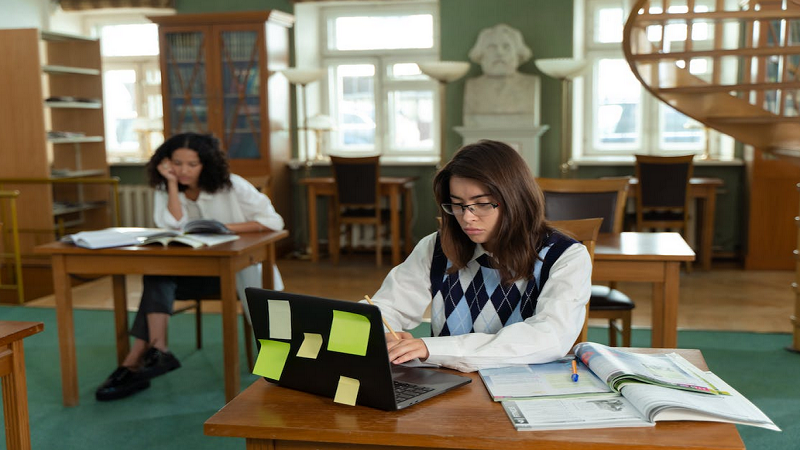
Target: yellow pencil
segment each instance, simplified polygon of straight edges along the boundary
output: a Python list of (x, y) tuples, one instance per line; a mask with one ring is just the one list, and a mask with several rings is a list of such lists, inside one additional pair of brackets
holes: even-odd
[[(400, 339), (390, 325), (386, 322), (385, 318), (381, 317), (384, 324), (393, 336), (395, 339), (400, 340)], [(371, 299), (367, 294), (363, 297), (372, 305), (374, 305), (374, 304)]]

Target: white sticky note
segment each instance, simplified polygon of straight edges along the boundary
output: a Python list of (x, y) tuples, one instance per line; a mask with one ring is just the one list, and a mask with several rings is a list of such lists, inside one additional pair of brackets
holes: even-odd
[(300, 357), (312, 359), (316, 359), (318, 355), (320, 349), (322, 345), (322, 337), (320, 334), (312, 333), (304, 333), (304, 339), (297, 353), (297, 356)]
[(360, 386), (360, 382), (359, 380), (343, 376), (340, 376), (336, 392), (334, 398), (334, 402), (348, 405), (355, 406), (358, 393)]
[(291, 328), (291, 312), (289, 302), (284, 300), (269, 300), (268, 301), (269, 335), (269, 339), (280, 339), (291, 340), (292, 331)]

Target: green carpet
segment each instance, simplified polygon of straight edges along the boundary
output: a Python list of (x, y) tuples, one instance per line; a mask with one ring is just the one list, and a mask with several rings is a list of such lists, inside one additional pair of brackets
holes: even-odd
[[(52, 309), (0, 306), (0, 320), (40, 321), (45, 323), (44, 331), (25, 340), (25, 345), (32, 445), (34, 449), (161, 449), (190, 448), (194, 450), (243, 449), (243, 440), (203, 436), (203, 422), (224, 405), (220, 316), (213, 314), (204, 315), (204, 349), (197, 351), (194, 344), (194, 317), (188, 314), (177, 315), (170, 321), (170, 347), (183, 364), (181, 369), (153, 380), (151, 388), (126, 399), (105, 403), (94, 401), (94, 390), (115, 367), (115, 355), (113, 321), (110, 312), (75, 310), (80, 405), (69, 409), (62, 405), (58, 346), (55, 313)], [(797, 448), (800, 437), (800, 391), (795, 383), (800, 369), (800, 354), (792, 354), (783, 349), (792, 340), (788, 334), (683, 331), (679, 333), (679, 347), (701, 349), (711, 369), (756, 404), (784, 431), (780, 433), (753, 427), (738, 427), (748, 450)], [(649, 330), (633, 330), (633, 346), (649, 346)], [(590, 340), (606, 343), (606, 330), (591, 328)], [(241, 382), (243, 389), (258, 378), (243, 370)], [(0, 446), (5, 444), (4, 430), (0, 428)]]

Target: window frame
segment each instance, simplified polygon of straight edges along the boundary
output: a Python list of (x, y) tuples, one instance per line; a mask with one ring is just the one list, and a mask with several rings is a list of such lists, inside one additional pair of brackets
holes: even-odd
[[(321, 81), (320, 110), (336, 119), (338, 111), (335, 66), (352, 64), (372, 64), (375, 68), (372, 93), (375, 103), (375, 145), (367, 149), (345, 148), (339, 144), (335, 129), (327, 141), (330, 145), (327, 151), (334, 154), (353, 156), (380, 153), (383, 160), (399, 160), (429, 162), (438, 162), (440, 153), (439, 119), (440, 103), (438, 83), (424, 75), (403, 80), (390, 77), (389, 70), (393, 64), (438, 60), (440, 43), (438, 9), (435, 2), (423, 1), (398, 4), (376, 3), (352, 5), (329, 5), (320, 7), (318, 17), (319, 40), (318, 45), (318, 59), (320, 66), (326, 69), (326, 77)], [(431, 48), (419, 49), (330, 50), (328, 43), (333, 30), (330, 25), (337, 17), (357, 15), (376, 16), (406, 15), (430, 14), (433, 19), (433, 42)], [(430, 92), (432, 102), (431, 147), (393, 147), (393, 141), (395, 130), (392, 126), (390, 95), (398, 91), (415, 91)]]

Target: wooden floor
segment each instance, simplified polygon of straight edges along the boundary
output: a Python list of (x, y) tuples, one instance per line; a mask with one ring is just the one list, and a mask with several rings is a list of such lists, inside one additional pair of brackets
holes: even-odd
[[(731, 264), (715, 263), (714, 269), (708, 272), (696, 270), (681, 273), (681, 293), (678, 324), (680, 329), (722, 330), (765, 332), (791, 332), (790, 317), (793, 313), (793, 293), (790, 286), (794, 278), (794, 271), (745, 271)], [(368, 254), (343, 255), (339, 265), (335, 266), (325, 259), (318, 263), (295, 259), (280, 259), (278, 265), (285, 281), (285, 290), (338, 299), (359, 300), (366, 294), (371, 295), (378, 289), (383, 279), (391, 268), (387, 264), (380, 268), (375, 267), (374, 255)], [(112, 304), (110, 278), (106, 277), (77, 287), (73, 291), (73, 301), (76, 308), (97, 309), (110, 309)], [(650, 285), (641, 283), (619, 283), (618, 288), (630, 296), (636, 303), (633, 318), (634, 327), (650, 327)], [(141, 279), (131, 275), (128, 280), (128, 305), (131, 310), (136, 310), (141, 292)], [(26, 303), (27, 306), (50, 307), (54, 305), (52, 295)], [(205, 302), (203, 311), (213, 311), (215, 302)], [(604, 326), (604, 322), (591, 320), (590, 325)]]

